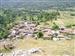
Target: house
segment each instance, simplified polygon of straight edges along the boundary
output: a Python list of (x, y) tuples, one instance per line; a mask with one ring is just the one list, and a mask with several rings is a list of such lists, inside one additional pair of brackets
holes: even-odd
[(65, 35), (69, 35), (72, 34), (72, 29), (68, 28), (67, 30), (67, 28), (63, 30), (60, 30), (60, 34), (61, 33)]
[(52, 30), (49, 28), (44, 28), (43, 30), (42, 28), (43, 36), (44, 34), (43, 39), (48, 39), (46, 40), (52, 39)]

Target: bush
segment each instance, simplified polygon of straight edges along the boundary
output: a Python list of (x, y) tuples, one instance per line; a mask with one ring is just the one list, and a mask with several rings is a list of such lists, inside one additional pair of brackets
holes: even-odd
[(75, 16), (74, 12), (73, 14), (69, 14), (72, 16)]
[(59, 26), (55, 23), (53, 23), (52, 29), (54, 30), (58, 30), (59, 28)]
[(38, 38), (42, 38), (43, 37), (43, 33), (42, 32), (38, 32), (37, 35)]
[(68, 28), (72, 28), (72, 27), (71, 23), (70, 25), (65, 26)]
[(72, 24), (72, 26), (75, 26), (75, 24)]
[(8, 30), (4, 29), (0, 29), (0, 39), (5, 38), (7, 38), (8, 34), (9, 34)]
[(75, 26), (75, 24), (70, 24), (65, 26), (68, 28), (71, 28)]

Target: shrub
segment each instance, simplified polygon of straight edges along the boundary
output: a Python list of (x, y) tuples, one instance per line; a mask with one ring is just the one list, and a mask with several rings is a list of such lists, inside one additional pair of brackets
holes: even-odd
[(71, 28), (75, 26), (75, 24), (70, 24), (65, 26), (68, 28)]
[(74, 16), (75, 16), (75, 14), (73, 13), (69, 15)]
[(7, 38), (8, 34), (9, 34), (8, 30), (4, 29), (0, 29), (0, 39), (5, 38)]
[(71, 28), (73, 26), (71, 24), (66, 26), (67, 28)]
[(75, 24), (72, 24), (72, 26), (75, 26)]
[(43, 33), (39, 31), (37, 34), (38, 39), (39, 38), (42, 38), (43, 37)]
[(59, 26), (55, 23), (53, 23), (52, 29), (54, 30), (58, 30), (59, 28)]

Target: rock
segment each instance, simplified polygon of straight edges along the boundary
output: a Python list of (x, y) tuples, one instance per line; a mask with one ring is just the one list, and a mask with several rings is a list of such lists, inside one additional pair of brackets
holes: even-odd
[(14, 54), (11, 55), (16, 56), (30, 56), (30, 54), (25, 50), (18, 50), (12, 53)]
[(52, 30), (52, 35), (53, 37), (57, 37), (60, 33), (58, 29), (57, 31)]
[(0, 53), (0, 56), (4, 56), (4, 54), (2, 53)]
[(11, 34), (14, 35), (16, 32), (14, 29)]
[(5, 43), (4, 46), (5, 49), (13, 49), (15, 46), (14, 47), (13, 43), (8, 42), (10, 43)]
[(38, 39), (37, 34), (33, 34), (33, 38), (36, 39)]
[(33, 53), (40, 52), (42, 51), (38, 48), (33, 48), (29, 50), (21, 50), (13, 51), (12, 55), (15, 56), (31, 56)]
[(33, 34), (27, 34), (26, 37), (28, 38), (32, 38), (33, 36)]
[(55, 38), (54, 36), (53, 40), (56, 41), (60, 40), (58, 39), (60, 38)]
[(71, 37), (65, 36), (66, 41), (67, 40), (71, 40)]
[(20, 35), (16, 35), (15, 38), (20, 38)]
[(27, 51), (32, 54), (32, 53), (41, 52), (40, 48), (33, 48)]

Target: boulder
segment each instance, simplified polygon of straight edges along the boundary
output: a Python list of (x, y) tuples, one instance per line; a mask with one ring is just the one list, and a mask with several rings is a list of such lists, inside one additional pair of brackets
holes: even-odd
[(43, 51), (39, 48), (33, 48), (27, 51), (32, 54), (37, 52), (41, 52)]
[(15, 56), (30, 56), (35, 53), (39, 52), (43, 52), (42, 51), (40, 48), (31, 48), (33, 49), (25, 50), (21, 50), (13, 51), (12, 55)]
[(14, 47), (13, 43), (8, 42), (10, 43), (7, 42), (5, 43), (4, 44), (4, 48), (7, 49), (14, 49), (15, 45)]
[(27, 34), (26, 37), (28, 38), (32, 38), (33, 36), (33, 34)]
[(56, 41), (60, 40), (58, 39), (60, 38), (55, 38), (54, 36), (53, 40)]
[(67, 40), (71, 40), (71, 37), (65, 36), (66, 41)]
[(37, 34), (33, 34), (33, 38), (36, 39), (38, 39)]
[(0, 56), (4, 56), (4, 54), (2, 53), (0, 53)]
[(12, 55), (13, 56), (29, 56), (31, 55), (27, 52), (25, 51), (27, 50), (16, 50), (18, 51), (14, 51)]

